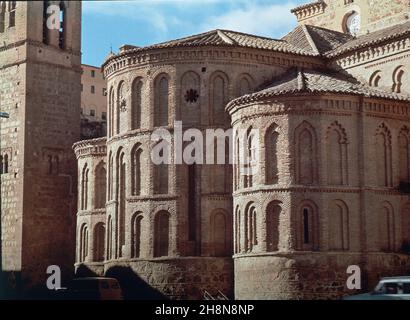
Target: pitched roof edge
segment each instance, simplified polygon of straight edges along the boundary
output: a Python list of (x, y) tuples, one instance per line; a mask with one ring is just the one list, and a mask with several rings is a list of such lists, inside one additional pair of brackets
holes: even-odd
[[(398, 38), (408, 35), (410, 36), (410, 28), (409, 28), (395, 34), (391, 34), (375, 39), (356, 44), (350, 47), (345, 48), (341, 48), (339, 47), (327, 52), (324, 56), (327, 58), (334, 58), (344, 54), (349, 53), (356, 50), (365, 48)], [(355, 41), (356, 40), (360, 39), (360, 37), (355, 38)], [(382, 29), (378, 31), (383, 31), (383, 29)], [(362, 35), (363, 37), (366, 35)], [(403, 24), (406, 23), (405, 21)], [(392, 26), (395, 27), (397, 26)]]
[(218, 35), (221, 39), (229, 44), (233, 45), (237, 43), (227, 35), (221, 30), (218, 29), (217, 32)]
[[(393, 93), (381, 91), (379, 92), (347, 92), (336, 88), (325, 90), (312, 89), (307, 87), (303, 68), (298, 68), (295, 74), (295, 69), (288, 70), (288, 74), (293, 72), (297, 82), (297, 87), (293, 89), (284, 89), (277, 91), (272, 90), (270, 91), (267, 89), (276, 87), (274, 86), (268, 87), (257, 92), (245, 95), (232, 100), (227, 105), (225, 109), (228, 111), (234, 107), (253, 103), (266, 100), (275, 97), (288, 96), (292, 95), (296, 96), (328, 94), (346, 95), (387, 100), (391, 100), (399, 102), (410, 102), (410, 95)], [(359, 85), (366, 86), (365, 84), (359, 82)], [(349, 78), (355, 79), (351, 75)]]
[[(212, 45), (216, 47), (229, 46), (245, 47), (270, 51), (293, 54), (299, 56), (319, 57), (319, 55), (313, 52), (308, 52), (281, 39), (276, 39), (229, 30), (216, 29), (210, 31), (186, 37), (168, 41), (143, 47), (138, 47), (115, 54), (110, 54), (102, 64), (101, 68), (103, 69), (108, 63), (115, 59), (123, 57), (130, 54), (141, 52), (146, 52), (152, 50), (187, 47), (194, 47), (205, 46), (208, 44), (194, 44), (178, 43), (178, 41), (184, 41), (197, 38), (197, 37), (210, 35), (214, 33), (218, 35), (224, 43)], [(231, 33), (250, 37), (263, 40), (271, 41), (288, 46), (283, 48), (269, 49), (257, 47), (253, 47), (249, 45), (242, 45), (235, 40), (229, 35), (226, 33)]]
[(302, 25), (302, 29), (304, 32), (308, 41), (312, 48), (315, 53), (319, 55), (321, 54), (316, 45), (306, 25)]

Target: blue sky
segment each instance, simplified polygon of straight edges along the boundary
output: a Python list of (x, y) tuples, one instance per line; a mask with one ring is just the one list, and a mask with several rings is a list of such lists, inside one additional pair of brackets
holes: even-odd
[(218, 28), (245, 32), (279, 39), (296, 25), (296, 18), (290, 13), (290, 9), (310, 0), (191, 0), (143, 0), (123, 1), (83, 1), (82, 50), (82, 63), (99, 66), (102, 64), (112, 47), (114, 52), (117, 52), (119, 47), (124, 44), (143, 46), (174, 39)]

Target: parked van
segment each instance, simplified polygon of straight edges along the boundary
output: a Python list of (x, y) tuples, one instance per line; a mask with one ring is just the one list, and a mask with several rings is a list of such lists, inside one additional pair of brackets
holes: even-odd
[(73, 299), (83, 300), (122, 300), (123, 296), (121, 288), (116, 278), (94, 277), (86, 277), (82, 278), (73, 279), (69, 287), (70, 295)]

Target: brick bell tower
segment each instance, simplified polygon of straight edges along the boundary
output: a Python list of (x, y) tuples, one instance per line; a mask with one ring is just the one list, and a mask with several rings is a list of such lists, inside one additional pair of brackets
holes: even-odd
[[(70, 146), (80, 138), (81, 50), (81, 1), (0, 1), (0, 108), (6, 117), (0, 119), (1, 139), (1, 256), (2, 283), (0, 287), (0, 296), (15, 293), (26, 293), (32, 290), (45, 288), (47, 276), (46, 271), (49, 265), (60, 265), (63, 280), (71, 275), (74, 262), (75, 246), (76, 179), (76, 161)], [(61, 22), (58, 26), (53, 18), (58, 17)]]

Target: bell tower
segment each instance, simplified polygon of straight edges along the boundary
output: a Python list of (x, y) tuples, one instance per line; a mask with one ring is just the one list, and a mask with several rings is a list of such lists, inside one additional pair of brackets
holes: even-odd
[(350, 34), (358, 36), (379, 30), (408, 21), (410, 14), (410, 1), (374, 0), (318, 0), (296, 7), (290, 11), (296, 16), (299, 24), (303, 24), (312, 25)]
[(0, 119), (1, 137), (1, 267), (6, 294), (12, 292), (25, 292), (29, 290), (45, 288), (47, 275), (46, 270), (49, 265), (58, 265), (61, 269), (63, 279), (71, 275), (74, 262), (75, 243), (76, 181), (76, 162), (71, 147), (80, 137), (81, 51), (81, 2), (73, 1), (0, 1), (0, 108), (5, 118)]

